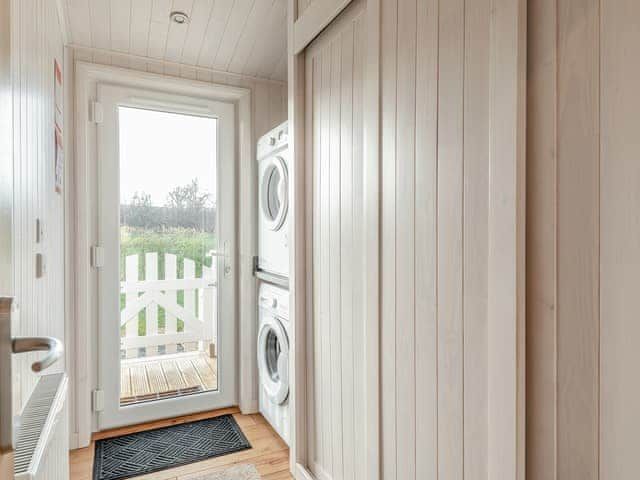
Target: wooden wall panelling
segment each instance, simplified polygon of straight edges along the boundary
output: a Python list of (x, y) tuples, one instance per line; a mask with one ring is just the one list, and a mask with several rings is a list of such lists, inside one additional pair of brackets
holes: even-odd
[(628, 61), (628, 47), (638, 43), (638, 3), (621, 0), (592, 1), (552, 0), (530, 6), (531, 24), (541, 26), (529, 30), (529, 109), (530, 206), (529, 211), (529, 352), (528, 473), (532, 479), (629, 479), (637, 477), (637, 450), (633, 440), (640, 425), (636, 414), (640, 391), (633, 368), (638, 360), (636, 343), (640, 335), (634, 315), (638, 311), (636, 279), (638, 251), (637, 186), (640, 175), (636, 159), (640, 150), (635, 134), (639, 104), (636, 87), (640, 73), (636, 63)]
[(465, 26), (464, 85), (464, 133), (463, 148), (464, 154), (463, 181), (463, 306), (464, 432), (464, 478), (471, 480), (487, 479), (487, 446), (485, 441), (488, 429), (486, 412), (488, 407), (487, 367), (487, 342), (488, 328), (487, 305), (488, 283), (487, 272), (488, 224), (489, 154), (489, 121), (490, 103), (488, 93), (490, 85), (490, 17), (488, 13), (491, 5), (489, 0), (477, 0), (472, 2), (465, 2), (464, 22)]
[(598, 1), (580, 2), (572, 0), (547, 0), (529, 4), (528, 129), (528, 215), (527, 348), (528, 352), (527, 475), (534, 479), (598, 479), (599, 424), (599, 250), (600, 114), (599, 109), (600, 17)]
[[(64, 233), (64, 195), (55, 192), (54, 173), (55, 164), (54, 129), (54, 59), (64, 69), (62, 35), (55, 2), (31, 0), (12, 3), (12, 34), (14, 177), (14, 226), (13, 241), (15, 296), (19, 310), (15, 317), (13, 334), (17, 336), (51, 335), (65, 341), (64, 290), (65, 280)], [(39, 378), (29, 368), (39, 354), (25, 354), (15, 358), (16, 387), (15, 412), (19, 413)], [(42, 277), (36, 278), (35, 256), (42, 253), (47, 270)], [(40, 242), (36, 241), (36, 219), (42, 220), (44, 235)], [(65, 370), (64, 360), (50, 368), (51, 373)], [(66, 173), (64, 188), (68, 187), (70, 177)]]
[(395, 341), (396, 359), (395, 365), (396, 389), (396, 404), (403, 407), (396, 410), (395, 420), (396, 436), (396, 473), (399, 478), (415, 478), (416, 453), (415, 444), (416, 433), (415, 350), (415, 244), (415, 153), (416, 131), (415, 121), (416, 103), (416, 87), (415, 83), (416, 71), (416, 27), (417, 9), (416, 0), (402, 0), (397, 4), (398, 37), (397, 80), (399, 88), (397, 97), (396, 124), (396, 174), (395, 179), (396, 201), (396, 241), (395, 276), (396, 300), (395, 307), (396, 329)]
[(463, 347), (463, 313), (462, 306), (463, 266), (462, 259), (463, 237), (463, 143), (464, 27), (464, 2), (460, 0), (440, 2), (439, 25), (438, 136), (437, 258), (438, 312), (438, 471), (443, 478), (458, 480), (463, 479)]
[[(14, 292), (13, 227), (13, 116), (11, 93), (13, 81), (13, 71), (11, 58), (12, 36), (11, 22), (13, 3), (9, 0), (1, 0), (0, 5), (0, 94), (3, 98), (0, 113), (0, 223), (3, 227), (0, 233), (0, 290), (3, 296), (13, 296)], [(9, 414), (0, 419), (0, 476), (7, 478), (13, 477), (14, 455), (8, 444), (12, 438), (13, 426), (13, 412), (12, 408), (14, 391), (6, 386), (14, 383), (14, 366), (11, 361), (8, 365), (4, 365), (0, 374), (0, 382), (5, 386), (0, 393), (0, 410)], [(1, 325), (0, 330), (3, 339), (11, 335), (11, 325)], [(4, 347), (1, 347), (0, 355), (4, 358), (12, 356), (9, 352), (10, 347), (5, 340)]]
[(311, 230), (314, 264), (312, 280), (313, 290), (313, 307), (308, 330), (313, 336), (307, 358), (309, 362), (308, 409), (313, 412), (313, 420), (309, 422), (309, 468), (319, 479), (350, 479), (365, 478), (363, 448), (364, 423), (361, 419), (361, 403), (364, 399), (364, 348), (361, 337), (364, 327), (363, 297), (364, 275), (363, 169), (362, 126), (364, 63), (361, 58), (364, 47), (362, 29), (364, 2), (360, 2), (343, 15), (305, 51), (306, 73), (306, 113), (308, 121), (305, 141), (311, 158), (312, 177), (310, 207), (313, 220)]
[(381, 276), (382, 323), (381, 352), (382, 478), (463, 478), (487, 478), (487, 377), (488, 211), (490, 40), (490, 2), (445, 3), (429, 0), (415, 2), (382, 2), (381, 50), (382, 126), (382, 181)]
[(415, 135), (415, 288), (415, 377), (416, 387), (415, 448), (416, 454), (415, 479), (437, 478), (438, 472), (437, 424), (438, 420), (437, 357), (437, 280), (436, 276), (437, 260), (437, 161), (438, 54), (437, 49), (439, 8), (437, 0), (418, 0), (417, 5), (416, 24)]
[(599, 253), (599, 93), (599, 14), (597, 1), (570, 1), (562, 0), (558, 2), (557, 105), (557, 179), (558, 183), (557, 214), (558, 225), (557, 236), (557, 378), (557, 413), (558, 479), (598, 479), (598, 451), (599, 301), (598, 297)]
[(600, 356), (601, 366), (599, 443), (600, 447), (599, 476), (602, 480), (613, 479), (630, 480), (638, 477), (638, 462), (637, 433), (640, 428), (638, 408), (640, 401), (640, 383), (637, 373), (640, 356), (638, 345), (640, 341), (638, 270), (640, 262), (640, 224), (638, 211), (640, 174), (638, 130), (640, 103), (637, 86), (640, 79), (640, 68), (637, 61), (628, 60), (640, 41), (640, 4), (629, 0), (607, 0), (600, 3), (600, 79), (600, 182), (601, 187), (600, 244), (600, 333)]
[(381, 325), (380, 359), (381, 379), (381, 429), (380, 433), (381, 451), (381, 479), (396, 479), (397, 452), (396, 447), (397, 438), (395, 424), (397, 407), (396, 400), (396, 333), (395, 322), (396, 300), (395, 275), (396, 240), (396, 208), (395, 204), (396, 192), (396, 119), (397, 83), (396, 74), (397, 52), (397, 2), (388, 0), (381, 3), (381, 52), (385, 52), (381, 56), (381, 148), (381, 196), (380, 267), (381, 301), (380, 305)]
[(543, 0), (529, 3), (528, 16), (527, 150), (527, 370), (527, 478), (534, 480), (557, 480), (557, 450), (556, 427), (557, 386), (557, 264), (556, 238), (557, 226), (557, 98), (556, 90), (557, 68), (557, 33), (556, 0)]
[(526, 1), (492, 0), (490, 9), (491, 15), (490, 46), (491, 50), (490, 79), (490, 120), (489, 191), (488, 296), (488, 479), (523, 479), (525, 474), (525, 441), (524, 437), (525, 375), (525, 311), (525, 191), (526, 33)]

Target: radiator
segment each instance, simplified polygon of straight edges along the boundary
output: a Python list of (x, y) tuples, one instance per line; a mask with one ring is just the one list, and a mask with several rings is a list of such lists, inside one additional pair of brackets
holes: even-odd
[(69, 479), (68, 442), (68, 417), (66, 401), (67, 389), (67, 378), (65, 374), (43, 375), (39, 380), (20, 417), (15, 446), (15, 480), (65, 480)]

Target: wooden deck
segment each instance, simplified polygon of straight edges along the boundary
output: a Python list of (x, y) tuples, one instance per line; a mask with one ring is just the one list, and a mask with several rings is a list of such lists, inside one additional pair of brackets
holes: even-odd
[(205, 391), (216, 390), (218, 385), (217, 378), (217, 358), (210, 358), (205, 352), (186, 352), (174, 354), (134, 359), (125, 359), (121, 361), (121, 392), (120, 405), (128, 405), (134, 403)]

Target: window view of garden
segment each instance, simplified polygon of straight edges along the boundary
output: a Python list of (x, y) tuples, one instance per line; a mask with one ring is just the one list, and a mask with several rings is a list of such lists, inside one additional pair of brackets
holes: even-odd
[(120, 157), (120, 315), (121, 405), (217, 389), (217, 258), (216, 151), (216, 119), (126, 107), (119, 108)]
[[(211, 268), (214, 258), (207, 254), (217, 248), (215, 232), (216, 219), (215, 208), (210, 194), (201, 192), (196, 178), (190, 184), (176, 187), (168, 193), (164, 206), (155, 206), (149, 194), (142, 192), (136, 192), (128, 204), (121, 204), (120, 263), (121, 281), (125, 281), (125, 260), (132, 255), (137, 255), (141, 258), (138, 263), (138, 278), (144, 279), (146, 268), (146, 253), (158, 253), (158, 278), (166, 278), (165, 254), (176, 255), (177, 278), (184, 278), (184, 259), (191, 260), (195, 263), (195, 277), (201, 278), (204, 266)], [(146, 310), (141, 310), (138, 319), (138, 336), (146, 336)], [(158, 308), (158, 332), (164, 334), (166, 311), (162, 308)], [(184, 307), (184, 291), (177, 291), (177, 302)], [(179, 332), (185, 327), (183, 321), (178, 319), (177, 326)], [(121, 294), (121, 308), (125, 307), (125, 295)], [(196, 314), (198, 306), (196, 302)]]

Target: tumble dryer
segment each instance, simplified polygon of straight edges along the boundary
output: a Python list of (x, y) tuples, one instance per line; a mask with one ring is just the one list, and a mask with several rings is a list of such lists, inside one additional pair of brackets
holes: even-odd
[(259, 163), (259, 212), (258, 235), (258, 262), (257, 266), (259, 270), (287, 278), (289, 273), (289, 251), (288, 247), (289, 233), (289, 190), (288, 166), (289, 158), (287, 121), (260, 138), (257, 145), (257, 159)]

